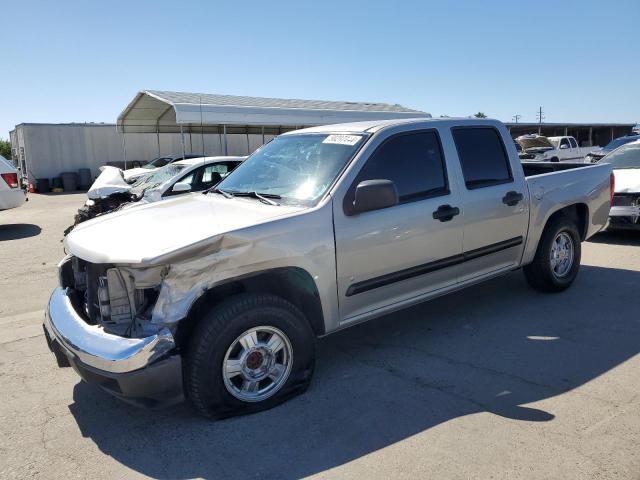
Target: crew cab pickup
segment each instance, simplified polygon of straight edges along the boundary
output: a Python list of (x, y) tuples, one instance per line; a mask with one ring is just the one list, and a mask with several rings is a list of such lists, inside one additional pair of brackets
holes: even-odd
[(315, 338), (523, 267), (528, 282), (537, 289), (554, 293), (568, 288), (579, 273), (581, 242), (603, 228), (607, 221), (612, 193), (611, 166), (605, 164), (521, 163), (507, 129), (498, 120), (448, 119), (390, 120), (316, 127), (283, 134), (260, 148), (212, 190), (113, 213), (80, 224), (65, 239), (66, 256), (59, 265), (60, 286), (53, 291), (44, 317), (45, 336), (60, 366), (73, 366), (80, 376), (119, 397), (142, 405), (160, 405), (180, 401), (186, 396), (202, 415), (216, 418), (267, 409), (306, 389), (313, 375)]

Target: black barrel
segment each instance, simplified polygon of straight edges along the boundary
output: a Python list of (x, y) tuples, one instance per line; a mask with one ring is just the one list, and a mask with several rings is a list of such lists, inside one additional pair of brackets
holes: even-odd
[(74, 172), (64, 172), (60, 174), (62, 179), (63, 188), (65, 192), (71, 192), (77, 190), (78, 182), (78, 173)]
[(79, 177), (78, 175), (78, 184), (79, 188), (83, 190), (87, 190), (91, 185), (91, 170), (87, 168), (82, 168), (78, 170)]
[(39, 193), (45, 193), (50, 191), (50, 183), (48, 178), (38, 178), (40, 179), (36, 179), (36, 188)]

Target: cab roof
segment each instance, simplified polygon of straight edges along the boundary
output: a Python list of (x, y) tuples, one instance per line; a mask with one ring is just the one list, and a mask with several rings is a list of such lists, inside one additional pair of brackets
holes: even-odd
[(462, 125), (489, 125), (494, 126), (501, 123), (494, 119), (460, 118), (446, 117), (444, 118), (417, 118), (377, 120), (359, 122), (325, 125), (307, 128), (288, 132), (283, 134), (284, 135), (311, 133), (337, 133), (341, 132), (350, 133), (374, 133), (385, 128), (419, 123), (428, 126), (445, 125), (449, 126)]

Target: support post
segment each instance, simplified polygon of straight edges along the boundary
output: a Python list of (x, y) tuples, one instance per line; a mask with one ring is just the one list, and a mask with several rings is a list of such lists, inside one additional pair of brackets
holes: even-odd
[(181, 142), (182, 148), (182, 155), (184, 159), (185, 153), (185, 145), (184, 138), (183, 127), (181, 124), (180, 127)]
[(227, 134), (226, 125), (227, 124), (223, 125), (224, 147), (224, 155), (227, 156), (228, 156), (228, 149)]
[(126, 140), (126, 134), (124, 129), (124, 125), (123, 124), (122, 140), (123, 150), (124, 170), (128, 169), (127, 168), (127, 159)]
[(589, 146), (593, 146), (593, 128), (591, 125), (589, 128), (589, 136), (588, 138)]
[(158, 156), (161, 156), (160, 140), (160, 136), (159, 127), (157, 124), (156, 132), (157, 136), (157, 140)]

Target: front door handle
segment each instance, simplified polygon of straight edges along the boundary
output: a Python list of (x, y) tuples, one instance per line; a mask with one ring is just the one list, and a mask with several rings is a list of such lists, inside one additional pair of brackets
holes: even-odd
[(502, 199), (503, 203), (509, 206), (514, 206), (524, 199), (522, 198), (524, 198), (523, 194), (515, 191), (510, 191), (506, 193), (506, 194)]
[(459, 214), (460, 212), (459, 208), (451, 206), (447, 204), (448, 205), (443, 205), (439, 206), (437, 210), (433, 212), (433, 218), (438, 220), (442, 222), (450, 221), (453, 217)]

